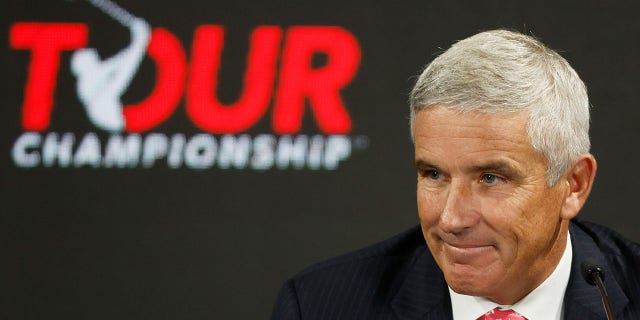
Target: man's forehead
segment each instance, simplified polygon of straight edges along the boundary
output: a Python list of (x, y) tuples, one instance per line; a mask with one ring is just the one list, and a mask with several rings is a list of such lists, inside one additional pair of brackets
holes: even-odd
[(416, 116), (415, 141), (415, 147), (416, 165), (428, 163), (437, 166), (443, 166), (455, 163), (462, 165), (467, 169), (519, 167), (521, 163), (525, 163), (535, 160), (540, 160), (537, 153), (531, 144), (526, 129), (527, 114), (523, 112), (511, 113), (491, 113), (475, 111), (460, 112), (437, 106), (432, 109), (421, 110)]
[(422, 110), (416, 114), (414, 133), (416, 139), (468, 138), (486, 139), (489, 144), (493, 140), (524, 140), (530, 142), (526, 127), (529, 115), (525, 112), (490, 113), (475, 110), (462, 112), (460, 111), (439, 106), (435, 106), (428, 109)]
[(483, 107), (469, 107), (462, 105), (440, 105), (436, 104), (422, 109), (416, 112), (416, 117), (423, 116), (421, 117), (431, 118), (434, 116), (442, 115), (454, 119), (461, 119), (463, 118), (471, 120), (483, 121), (487, 119), (517, 119), (526, 123), (529, 115), (528, 111), (524, 109), (520, 110), (506, 107), (502, 109), (498, 107), (491, 106)]

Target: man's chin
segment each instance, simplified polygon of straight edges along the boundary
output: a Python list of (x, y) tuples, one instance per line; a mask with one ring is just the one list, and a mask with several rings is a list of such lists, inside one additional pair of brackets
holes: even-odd
[(454, 291), (460, 294), (486, 297), (488, 296), (492, 287), (491, 284), (491, 278), (487, 271), (478, 269), (468, 265), (453, 265), (444, 270), (445, 279), (449, 287)]
[(459, 294), (472, 296), (476, 296), (483, 297), (487, 296), (485, 288), (479, 287), (479, 284), (470, 282), (461, 282), (451, 281), (447, 280), (448, 286), (455, 292)]

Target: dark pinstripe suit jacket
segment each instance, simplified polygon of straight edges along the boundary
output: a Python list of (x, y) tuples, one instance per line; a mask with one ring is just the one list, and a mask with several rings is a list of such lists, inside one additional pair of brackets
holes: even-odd
[[(286, 282), (281, 290), (272, 315), (272, 319), (407, 319), (452, 319), (451, 304), (447, 287), (441, 272), (427, 248), (420, 230), (416, 227), (379, 244), (310, 267)], [(613, 231), (592, 223), (573, 221), (570, 226), (573, 251), (572, 270), (565, 297), (565, 319), (596, 320), (606, 319), (599, 293), (596, 287), (588, 285), (581, 276), (580, 263), (589, 256), (597, 260), (604, 269), (606, 288), (616, 320), (640, 320), (640, 245), (624, 239)]]

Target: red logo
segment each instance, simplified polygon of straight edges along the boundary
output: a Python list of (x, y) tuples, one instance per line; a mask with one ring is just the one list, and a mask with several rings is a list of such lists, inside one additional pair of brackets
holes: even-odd
[[(221, 63), (221, 55), (224, 45), (224, 27), (217, 25), (202, 25), (195, 30), (190, 63), (187, 62), (185, 51), (179, 40), (168, 29), (154, 28), (146, 51), (156, 65), (157, 78), (154, 89), (144, 101), (123, 105), (124, 132), (142, 132), (150, 130), (170, 117), (178, 105), (184, 93), (187, 113), (196, 126), (209, 133), (239, 133), (250, 128), (265, 114), (273, 97), (272, 130), (278, 134), (295, 134), (300, 130), (302, 117), (305, 110), (305, 99), (309, 101), (319, 129), (326, 134), (343, 134), (351, 131), (351, 119), (339, 91), (351, 82), (360, 63), (360, 48), (354, 36), (343, 28), (332, 26), (294, 26), (285, 31), (276, 26), (259, 26), (252, 33), (242, 96), (232, 105), (223, 105), (215, 95), (218, 84), (217, 74)], [(41, 23), (19, 22), (11, 27), (9, 40), (12, 48), (31, 51), (31, 57), (24, 97), (22, 125), (27, 131), (45, 131), (50, 124), (61, 52), (67, 50), (81, 50), (86, 46), (89, 32), (87, 25), (79, 23)], [(317, 53), (326, 54), (328, 63), (319, 69), (312, 68), (311, 59)], [(107, 126), (108, 131), (118, 131)], [(274, 88), (277, 79), (278, 87)]]
[[(22, 127), (26, 132), (16, 139), (12, 152), (14, 162), (21, 167), (51, 166), (70, 167), (152, 167), (158, 160), (164, 160), (170, 168), (206, 169), (216, 165), (220, 168), (284, 169), (288, 168), (335, 169), (339, 162), (350, 157), (353, 140), (345, 135), (351, 131), (352, 120), (340, 93), (353, 79), (360, 65), (361, 51), (355, 36), (339, 26), (294, 26), (285, 30), (277, 26), (258, 26), (251, 32), (241, 95), (234, 103), (224, 104), (218, 99), (219, 73), (225, 41), (225, 27), (218, 25), (201, 25), (196, 27), (188, 56), (182, 42), (171, 31), (161, 28), (151, 28), (145, 20), (135, 16), (108, 0), (96, 0), (91, 3), (130, 31), (130, 44), (110, 57), (101, 58), (96, 48), (87, 48), (90, 27), (83, 23), (60, 23), (16, 22), (9, 30), (9, 45), (16, 50), (27, 50), (30, 54), (22, 108)], [(96, 133), (88, 133), (78, 140), (73, 132), (44, 132), (50, 127), (52, 110), (55, 106), (56, 81), (60, 68), (61, 52), (72, 51), (69, 71), (75, 76), (76, 93), (91, 123), (111, 136), (103, 142)], [(145, 98), (135, 103), (124, 103), (121, 99), (138, 70), (143, 59), (148, 56), (155, 64), (155, 85)], [(169, 135), (158, 133), (140, 134), (151, 130), (168, 119), (183, 101), (189, 118), (203, 133), (188, 137), (181, 133)], [(307, 136), (299, 133), (307, 104), (322, 135)], [(272, 109), (270, 115), (272, 132), (252, 137), (244, 133), (267, 115), (271, 103)], [(319, 67), (313, 67), (313, 59), (317, 54), (326, 57), (326, 63)], [(368, 143), (365, 136), (359, 136), (355, 148), (364, 149)]]

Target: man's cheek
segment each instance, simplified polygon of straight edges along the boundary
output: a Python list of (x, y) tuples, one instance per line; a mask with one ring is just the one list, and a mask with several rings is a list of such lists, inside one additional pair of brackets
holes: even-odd
[(424, 224), (432, 225), (436, 224), (439, 219), (440, 213), (441, 212), (439, 204), (434, 198), (426, 194), (418, 194), (418, 210), (420, 221)]

